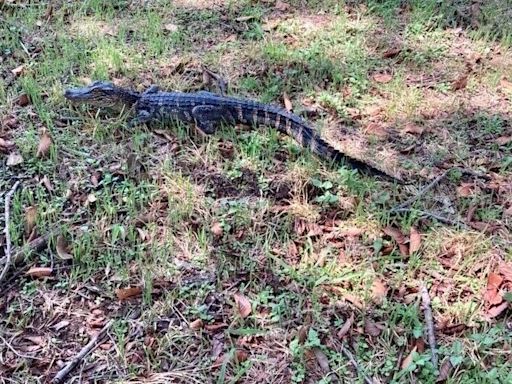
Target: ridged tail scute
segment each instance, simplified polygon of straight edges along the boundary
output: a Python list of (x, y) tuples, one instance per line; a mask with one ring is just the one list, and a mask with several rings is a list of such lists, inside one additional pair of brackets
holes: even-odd
[(343, 164), (369, 175), (378, 176), (388, 180), (403, 183), (402, 180), (379, 169), (347, 155), (336, 149), (328, 143), (312, 128), (303, 120), (299, 116), (286, 112), (288, 111), (270, 108), (258, 109), (255, 108), (252, 113), (245, 116), (254, 124), (268, 125), (273, 126), (280, 131), (295, 139), (301, 146), (308, 149), (320, 157), (326, 159), (331, 160), (337, 163)]

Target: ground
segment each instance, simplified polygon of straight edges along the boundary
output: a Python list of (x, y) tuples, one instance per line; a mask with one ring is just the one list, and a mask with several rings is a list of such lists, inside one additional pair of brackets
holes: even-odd
[[(8, 223), (13, 250), (7, 271), (6, 233), (1, 235), (0, 267), (6, 271), (0, 280), (0, 381), (7, 383), (47, 383), (111, 320), (105, 339), (66, 376), (68, 382), (162, 383), (174, 382), (257, 383), (436, 383), (511, 383), (512, 197), (512, 62), (511, 1), (300, 1), (92, 1), (0, 2), (0, 191), (2, 229)], [(201, 137), (192, 127), (176, 125), (125, 127), (129, 112), (70, 105), (63, 97), (64, 89), (102, 78), (142, 91), (154, 83), (167, 90), (220, 92), (206, 68), (228, 81), (228, 94), (286, 106), (309, 120), (333, 146), (412, 182), (406, 186), (385, 182), (321, 160), (271, 128), (226, 127), (211, 137)], [(437, 365), (428, 336), (429, 325), (435, 329)]]

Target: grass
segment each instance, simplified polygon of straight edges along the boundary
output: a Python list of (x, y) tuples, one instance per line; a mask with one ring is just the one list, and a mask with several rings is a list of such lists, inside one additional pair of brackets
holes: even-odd
[[(510, 310), (489, 319), (489, 302), (484, 298), (490, 273), (500, 273), (502, 263), (511, 263), (510, 210), (511, 143), (510, 90), (505, 81), (512, 81), (511, 27), (498, 14), (508, 2), (494, 1), (471, 11), (463, 2), (346, 1), (289, 1), (284, 9), (267, 2), (234, 1), (222, 3), (186, 0), (173, 2), (42, 2), (20, 6), (5, 2), (0, 5), (0, 137), (15, 144), (2, 149), (1, 201), (17, 177), (24, 181), (11, 202), (10, 233), (14, 246), (20, 247), (30, 238), (56, 231), (64, 237), (73, 260), (63, 260), (54, 235), (45, 248), (21, 261), (0, 284), (0, 335), (5, 341), (0, 350), (1, 383), (47, 382), (110, 319), (116, 319), (106, 339), (69, 377), (70, 381), (141, 383), (188, 382), (235, 383), (364, 382), (365, 377), (388, 383), (431, 383), (444, 374), (446, 383), (510, 382)], [(433, 178), (454, 165), (489, 175), (489, 182), (455, 170), (405, 212), (393, 213), (390, 209), (418, 192), (418, 186), (396, 187), (324, 162), (270, 128), (253, 129), (226, 127), (208, 139), (198, 136), (191, 127), (176, 125), (125, 129), (127, 114), (67, 104), (62, 95), (65, 88), (101, 78), (142, 90), (155, 83), (166, 89), (193, 91), (210, 87), (202, 82), (201, 63), (230, 80), (229, 94), (280, 104), (286, 92), (296, 112), (309, 112), (309, 119), (335, 147), (409, 177)], [(432, 302), (441, 372), (433, 368), (418, 288), (426, 283)], [(382, 231), (392, 226), (408, 238), (412, 226), (422, 234), (419, 251), (404, 257), (394, 239)], [(53, 144), (46, 157), (36, 155), (43, 127), (49, 131)], [(450, 226), (422, 215), (424, 211), (467, 222), (467, 227)], [(48, 277), (31, 276), (32, 267), (51, 267)], [(247, 299), (252, 311), (243, 317), (237, 294)], [(14, 167), (6, 164), (13, 152), (24, 160)], [(452, 85), (467, 74), (467, 85), (457, 90)], [(350, 350), (359, 366), (356, 370), (343, 351)], [(26, 230), (35, 208), (34, 234)], [(352, 316), (353, 323), (343, 336), (338, 333)], [(136, 288), (135, 296), (119, 299), (130, 288)], [(28, 95), (28, 106), (17, 101), (22, 94)], [(500, 289), (505, 293), (512, 283), (506, 280)], [(378, 80), (382, 73), (391, 75), (389, 81)]]

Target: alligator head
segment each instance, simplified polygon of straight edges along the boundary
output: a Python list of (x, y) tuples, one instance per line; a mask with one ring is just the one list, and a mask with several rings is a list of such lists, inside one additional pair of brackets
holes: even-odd
[(106, 81), (96, 81), (85, 87), (67, 89), (64, 94), (65, 98), (75, 103), (86, 103), (101, 107), (110, 107), (119, 104), (124, 104), (130, 106), (134, 104), (138, 100), (139, 96), (138, 93), (129, 91), (122, 88), (118, 87), (111, 83)]

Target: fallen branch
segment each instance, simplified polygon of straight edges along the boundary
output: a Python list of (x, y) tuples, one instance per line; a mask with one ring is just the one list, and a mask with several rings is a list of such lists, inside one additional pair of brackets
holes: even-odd
[(392, 211), (395, 212), (407, 212), (414, 211), (418, 213), (423, 217), (429, 217), (437, 220), (446, 224), (448, 224), (454, 226), (459, 226), (464, 229), (468, 229), (470, 227), (462, 221), (457, 219), (451, 219), (447, 217), (439, 215), (435, 213), (428, 211), (416, 210), (412, 208), (397, 208)]
[(427, 334), (429, 346), (431, 350), (431, 360), (435, 370), (437, 371), (438, 367), (438, 361), (435, 336), (433, 318), (431, 307), (431, 302), (427, 288), (423, 284), (420, 290), (422, 299), (422, 303), (424, 314), (425, 321), (427, 329)]
[(93, 337), (92, 337), (88, 344), (82, 348), (78, 355), (65, 365), (56, 375), (51, 382), (53, 384), (61, 384), (66, 377), (88, 354), (98, 347), (102, 339), (105, 337), (106, 333), (113, 324), (113, 320), (111, 320)]
[[(49, 240), (53, 235), (57, 233), (56, 231), (50, 231), (50, 232), (33, 240), (16, 250), (12, 256), (11, 260), (11, 264), (15, 265), (21, 262), (24, 257), (29, 256), (33, 253), (41, 251), (47, 244)], [(8, 258), (4, 256), (0, 261), (1, 264)]]
[(5, 237), (5, 264), (1, 274), (0, 275), (0, 284), (6, 275), (10, 267), (11, 261), (11, 241), (9, 229), (10, 219), (10, 204), (12, 197), (17, 189), (21, 182), (22, 181), (18, 180), (14, 184), (10, 190), (5, 197), (5, 225), (4, 229)]
[(343, 353), (349, 360), (357, 372), (363, 377), (365, 382), (368, 384), (373, 384), (373, 380), (372, 380), (367, 376), (363, 373), (353, 355), (342, 343), (341, 345), (341, 349)]
[(442, 181), (448, 174), (451, 170), (452, 169), (449, 169), (437, 177), (431, 182), (420, 190), (415, 196), (413, 196), (401, 204), (391, 209), (391, 212), (395, 212), (408, 206), (419, 199), (423, 196), (430, 190)]

